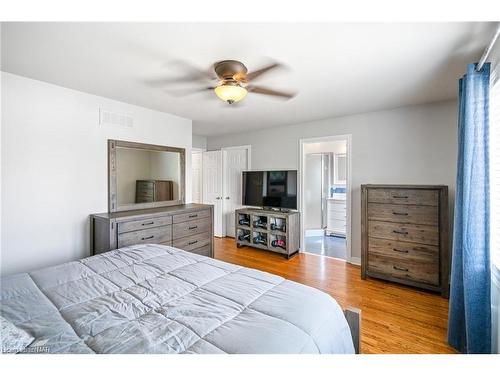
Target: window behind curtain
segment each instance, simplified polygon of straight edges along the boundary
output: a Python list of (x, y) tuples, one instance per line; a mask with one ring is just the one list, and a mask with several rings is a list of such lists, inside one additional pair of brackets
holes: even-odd
[(490, 235), (490, 242), (492, 269), (491, 299), (492, 307), (492, 353), (500, 353), (500, 247), (500, 40), (497, 41), (496, 52), (492, 54), (491, 86), (490, 89), (490, 140), (489, 144), (490, 150)]
[(490, 185), (491, 193), (490, 208), (491, 216), (490, 229), (491, 235), (490, 239), (491, 259), (493, 264), (500, 270), (500, 72), (498, 68), (493, 70), (491, 78), (492, 85), (490, 89), (490, 178)]

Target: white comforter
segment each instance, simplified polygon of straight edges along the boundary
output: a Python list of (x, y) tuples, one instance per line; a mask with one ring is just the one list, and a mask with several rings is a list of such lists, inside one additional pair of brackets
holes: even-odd
[(30, 346), (33, 352), (66, 353), (354, 353), (353, 345), (348, 326), (341, 309), (333, 298), (319, 290), (284, 279), (278, 276), (189, 253), (172, 247), (157, 245), (140, 245), (120, 249), (81, 260), (43, 269), (27, 274), (20, 274), (1, 279), (1, 314), (16, 325), (24, 329), (36, 338)]

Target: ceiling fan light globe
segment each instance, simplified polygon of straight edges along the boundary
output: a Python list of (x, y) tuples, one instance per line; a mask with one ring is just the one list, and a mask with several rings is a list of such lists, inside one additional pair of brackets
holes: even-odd
[(216, 95), (222, 100), (231, 104), (237, 102), (245, 98), (247, 94), (247, 90), (245, 88), (238, 85), (223, 85), (217, 86), (214, 90)]

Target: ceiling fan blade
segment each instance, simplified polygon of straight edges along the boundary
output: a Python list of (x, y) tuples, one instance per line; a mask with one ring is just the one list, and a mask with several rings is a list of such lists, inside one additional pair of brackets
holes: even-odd
[(216, 80), (217, 78), (212, 68), (208, 69), (202, 69), (184, 60), (177, 59), (170, 62), (171, 66), (172, 65), (178, 66), (186, 72), (186, 77), (189, 77), (193, 79), (204, 80)]
[(274, 90), (260, 86), (251, 86), (251, 85), (246, 87), (248, 91), (254, 93), (267, 95), (280, 97), (284, 98), (289, 99), (293, 98), (296, 94), (294, 93), (290, 93)]
[(218, 79), (217, 78), (214, 73), (209, 70), (204, 70), (197, 67), (185, 61), (181, 60), (174, 60), (170, 62), (169, 61), (168, 65), (180, 67), (183, 73), (179, 76), (173, 77), (162, 77), (154, 79), (145, 80), (144, 82), (150, 86), (155, 87), (159, 87), (175, 83), (203, 82), (205, 82)]
[(273, 63), (269, 65), (268, 65), (250, 73), (246, 74), (246, 80), (249, 81), (254, 80), (264, 74), (274, 69), (283, 67), (283, 65), (279, 63)]
[(205, 88), (190, 89), (186, 89), (168, 90), (164, 90), (166, 93), (172, 96), (177, 97), (182, 97), (190, 95), (197, 94), (195, 93), (207, 92), (214, 89), (214, 87), (203, 87)]

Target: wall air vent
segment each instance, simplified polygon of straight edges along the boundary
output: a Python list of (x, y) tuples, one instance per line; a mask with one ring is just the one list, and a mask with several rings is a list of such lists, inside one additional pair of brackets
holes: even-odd
[(107, 110), (100, 107), (99, 112), (99, 121), (100, 125), (109, 125), (125, 127), (133, 127), (133, 116), (130, 114), (112, 111)]

